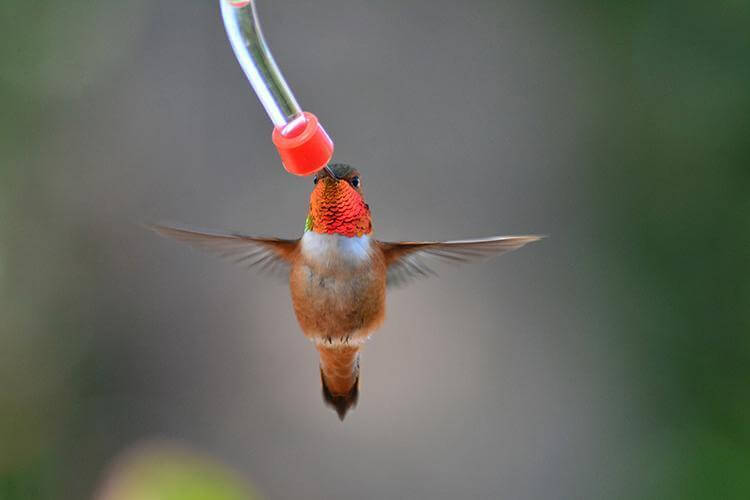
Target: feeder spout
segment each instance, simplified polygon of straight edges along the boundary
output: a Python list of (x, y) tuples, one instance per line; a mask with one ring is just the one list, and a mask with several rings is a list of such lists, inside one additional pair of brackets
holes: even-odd
[(309, 175), (323, 168), (330, 160), (333, 154), (333, 143), (315, 116), (303, 111), (278, 67), (263, 36), (254, 0), (219, 0), (222, 17), (231, 46), (240, 65), (274, 126), (272, 139), (278, 150), (283, 164), (287, 171), (297, 175)]

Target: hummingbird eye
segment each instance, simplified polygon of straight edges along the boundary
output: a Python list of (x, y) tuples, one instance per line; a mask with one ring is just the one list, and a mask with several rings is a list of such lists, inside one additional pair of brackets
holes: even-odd
[(351, 185), (355, 188), (358, 188), (360, 185), (360, 180), (358, 176), (356, 176), (349, 180)]
[(314, 185), (318, 183), (319, 180), (317, 175), (318, 174), (314, 175), (313, 179), (313, 183)]

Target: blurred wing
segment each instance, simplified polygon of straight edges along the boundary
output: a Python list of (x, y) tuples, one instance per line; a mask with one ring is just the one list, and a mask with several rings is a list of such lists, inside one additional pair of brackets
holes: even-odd
[(235, 234), (219, 234), (202, 232), (159, 225), (148, 226), (161, 236), (169, 237), (197, 248), (227, 259), (247, 267), (254, 267), (264, 272), (277, 275), (287, 276), (290, 268), (292, 256), (297, 247), (298, 240), (291, 240), (272, 238), (259, 238)]
[(387, 286), (401, 286), (417, 278), (426, 277), (437, 274), (430, 268), (430, 260), (441, 260), (447, 262), (460, 263), (489, 257), (517, 249), (528, 243), (536, 241), (543, 237), (537, 236), (504, 236), (481, 239), (448, 241), (444, 242), (384, 242), (380, 243), (386, 259), (387, 269)]

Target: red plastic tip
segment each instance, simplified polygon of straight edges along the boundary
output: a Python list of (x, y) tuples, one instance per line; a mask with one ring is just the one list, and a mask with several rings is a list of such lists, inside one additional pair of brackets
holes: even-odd
[(252, 2), (249, 0), (229, 0), (229, 2), (233, 7), (238, 8), (242, 8), (246, 6)]
[(303, 176), (313, 174), (328, 164), (333, 155), (334, 147), (333, 142), (320, 124), (316, 116), (308, 112), (303, 112), (305, 121), (284, 135), (279, 127), (273, 129), (272, 139), (278, 150), (282, 163), (287, 171), (293, 174)]

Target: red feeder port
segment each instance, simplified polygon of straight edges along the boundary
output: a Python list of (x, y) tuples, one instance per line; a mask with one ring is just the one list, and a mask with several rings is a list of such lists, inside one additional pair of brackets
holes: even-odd
[(303, 176), (312, 174), (327, 165), (333, 155), (334, 147), (332, 141), (319, 122), (316, 116), (308, 112), (303, 112), (305, 120), (297, 126), (283, 133), (281, 127), (275, 127), (272, 134), (272, 140), (278, 150), (282, 163), (287, 171), (293, 174)]

